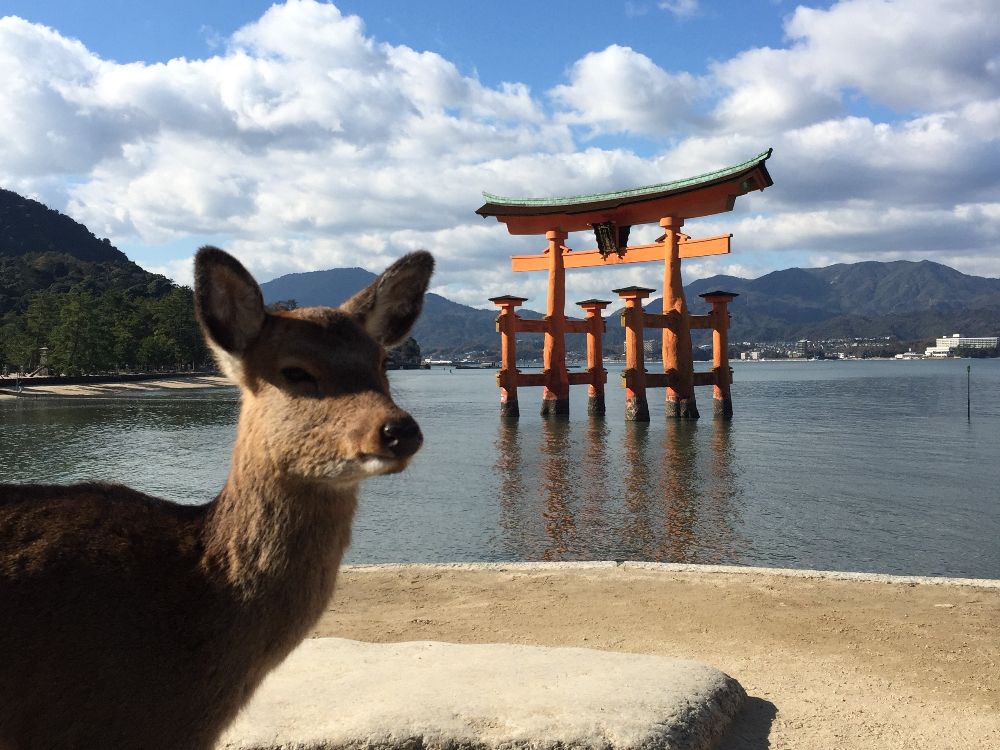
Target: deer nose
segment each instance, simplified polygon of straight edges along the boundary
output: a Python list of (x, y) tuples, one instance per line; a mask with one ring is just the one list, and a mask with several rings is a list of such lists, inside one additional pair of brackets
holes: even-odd
[(381, 439), (383, 446), (395, 456), (401, 458), (414, 455), (422, 444), (422, 434), (418, 424), (411, 416), (398, 419), (389, 420), (381, 427)]

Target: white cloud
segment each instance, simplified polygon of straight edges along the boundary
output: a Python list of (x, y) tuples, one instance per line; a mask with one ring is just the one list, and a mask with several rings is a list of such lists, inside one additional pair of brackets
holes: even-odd
[(670, 12), (679, 19), (684, 19), (689, 18), (697, 14), (699, 10), (699, 5), (698, 0), (667, 0), (659, 3), (659, 8)]
[(799, 74), (812, 77), (823, 90), (856, 89), (878, 103), (902, 110), (959, 107), (972, 101), (1000, 97), (1000, 70), (996, 70), (1000, 52), (1000, 7), (995, 0), (852, 0), (840, 2), (826, 11), (799, 6), (785, 27), (795, 44), (790, 53)]
[(693, 112), (693, 103), (705, 93), (703, 83), (688, 73), (670, 74), (660, 68), (649, 58), (627, 47), (613, 45), (600, 52), (590, 53), (573, 65), (569, 72), (570, 84), (555, 87), (550, 93), (556, 101), (571, 112), (566, 118), (568, 122), (588, 124), (596, 131), (627, 132), (667, 136), (700, 119)]
[(752, 49), (713, 67), (713, 76), (730, 92), (716, 111), (718, 128), (732, 129), (789, 127), (834, 116), (843, 108), (844, 99), (859, 94), (871, 102), (903, 112), (927, 112), (960, 107), (1000, 97), (1000, 25), (996, 21), (1000, 8), (995, 0), (843, 0), (826, 11), (799, 6), (786, 23), (785, 30), (793, 45), (786, 49)]
[[(540, 238), (511, 237), (499, 223), (474, 216), (484, 190), (503, 195), (567, 195), (651, 184), (727, 166), (773, 146), (773, 188), (740, 199), (734, 212), (689, 223), (695, 236), (735, 232), (733, 257), (686, 261), (685, 274), (761, 274), (793, 257), (820, 262), (854, 258), (929, 257), (1000, 276), (1000, 209), (1000, 25), (992, 22), (997, 0), (844, 0), (823, 11), (799, 7), (786, 21), (787, 47), (746, 50), (700, 76), (664, 70), (649, 57), (622, 45), (591, 52), (568, 66), (566, 83), (540, 95), (517, 81), (489, 88), (437, 54), (379, 43), (366, 35), (362, 20), (312, 0), (288, 0), (224, 41), (224, 52), (208, 59), (121, 65), (104, 60), (56, 31), (9, 16), (0, 23), (0, 184), (46, 200), (118, 244), (177, 247), (187, 238), (218, 237), (264, 279), (292, 271), (359, 265), (376, 271), (407, 250), (426, 246), (440, 258), (434, 286), (456, 300), (487, 307), (486, 297), (514, 290), (532, 296), (532, 307), (544, 305), (545, 274), (511, 274), (508, 255), (540, 251)], [(569, 274), (571, 298), (607, 297), (614, 286), (641, 283), (657, 286), (658, 269), (645, 265)], [(592, 145), (590, 137), (618, 133), (649, 138), (662, 150), (651, 157)], [(189, 281), (188, 253), (156, 259), (141, 260)], [(869, 110), (885, 106), (898, 113), (880, 123)], [(666, 8), (679, 15), (698, 11), (696, 2)], [(580, 250), (588, 237), (571, 238)]]

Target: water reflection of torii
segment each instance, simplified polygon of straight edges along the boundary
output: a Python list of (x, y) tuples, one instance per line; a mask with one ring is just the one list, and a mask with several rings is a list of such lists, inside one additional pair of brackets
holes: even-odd
[[(648, 425), (638, 423), (626, 426), (623, 447), (625, 461), (615, 461), (609, 454), (609, 430), (604, 419), (591, 418), (583, 434), (582, 455), (574, 455), (573, 426), (567, 420), (543, 420), (538, 453), (521, 451), (522, 429), (515, 420), (501, 420), (496, 439), (501, 525), (507, 533), (508, 555), (539, 560), (624, 558), (656, 561), (718, 563), (735, 561), (744, 545), (732, 522), (738, 517), (740, 491), (734, 466), (728, 422), (716, 424), (709, 452), (698, 451), (696, 423), (669, 423), (661, 445), (650, 445)], [(622, 467), (623, 492), (616, 492), (609, 467)], [(531, 510), (538, 499), (543, 501), (539, 510)], [(529, 480), (537, 475), (537, 487)]]
[[(602, 365), (601, 337), (604, 330), (602, 311), (610, 302), (598, 299), (577, 303), (588, 313), (584, 321), (567, 321), (565, 314), (565, 272), (566, 268), (605, 267), (615, 264), (664, 260), (663, 314), (644, 314), (641, 300), (655, 290), (635, 286), (615, 291), (627, 302), (622, 324), (626, 329), (626, 369), (623, 373), (627, 421), (649, 421), (646, 387), (666, 387), (667, 416), (698, 418), (694, 386), (713, 385), (715, 415), (728, 418), (732, 413), (726, 333), (730, 322), (726, 306), (734, 295), (718, 291), (707, 299), (713, 306), (712, 314), (693, 316), (688, 311), (681, 280), (680, 258), (728, 254), (731, 235), (693, 240), (679, 231), (686, 219), (732, 211), (737, 197), (773, 185), (764, 163), (770, 156), (770, 150), (740, 164), (693, 178), (636, 189), (567, 198), (541, 199), (503, 198), (484, 193), (488, 202), (476, 211), (483, 217), (494, 216), (514, 235), (545, 235), (550, 243), (542, 255), (512, 256), (512, 271), (548, 271), (547, 314), (543, 320), (520, 320), (515, 311), (527, 298), (507, 295), (490, 299), (502, 309), (496, 325), (502, 336), (502, 367), (497, 376), (501, 392), (501, 415), (519, 417), (517, 387), (544, 386), (541, 415), (569, 414), (569, 386), (587, 384), (589, 388), (588, 414), (603, 414), (606, 373)], [(543, 373), (523, 374), (516, 367), (516, 333), (521, 332), (545, 333)], [(690, 329), (713, 329), (713, 371), (694, 373)], [(647, 374), (644, 369), (643, 327), (663, 328), (663, 374)], [(569, 374), (565, 361), (565, 333), (586, 333), (588, 337), (588, 371)], [(665, 234), (652, 244), (628, 247), (627, 241), (632, 226), (659, 222)], [(594, 230), (598, 249), (574, 252), (563, 245), (569, 232)]]

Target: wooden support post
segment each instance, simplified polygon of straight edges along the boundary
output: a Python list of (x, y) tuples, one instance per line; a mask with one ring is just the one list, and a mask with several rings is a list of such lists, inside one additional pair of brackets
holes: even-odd
[(587, 328), (587, 340), (588, 372), (591, 377), (588, 387), (588, 415), (604, 416), (605, 412), (605, 384), (607, 380), (607, 373), (603, 366), (603, 353), (602, 336), (606, 327), (602, 312), (611, 302), (603, 300), (592, 299), (576, 303), (586, 312), (585, 322), (589, 324)]
[(549, 269), (547, 311), (545, 319), (548, 323), (548, 329), (545, 333), (543, 357), (546, 384), (543, 390), (541, 416), (569, 415), (569, 382), (565, 359), (565, 335), (566, 329), (565, 306), (565, 273), (563, 255), (565, 249), (563, 243), (569, 234), (562, 231), (547, 231), (546, 236), (550, 244), (546, 252), (549, 257)]
[(659, 224), (665, 229), (664, 246), (664, 274), (663, 315), (669, 315), (673, 325), (663, 329), (662, 350), (664, 372), (668, 375), (670, 383), (666, 390), (667, 417), (684, 418), (699, 418), (695, 397), (693, 355), (690, 328), (690, 318), (683, 290), (679, 252), (680, 232), (684, 220), (674, 217), (663, 217)]
[(715, 377), (713, 391), (714, 417), (731, 420), (733, 413), (730, 385), (732, 381), (728, 356), (728, 329), (730, 325), (730, 317), (727, 306), (738, 295), (734, 293), (715, 291), (698, 295), (713, 305), (713, 372)]
[(627, 304), (622, 313), (622, 323), (625, 330), (626, 369), (622, 374), (623, 386), (626, 390), (626, 404), (625, 421), (650, 422), (646, 392), (646, 375), (645, 371), (643, 341), (644, 313), (641, 301), (656, 290), (633, 286), (614, 290)]
[(489, 299), (502, 310), (497, 319), (497, 330), (501, 333), (502, 357), (502, 365), (497, 374), (497, 382), (501, 390), (501, 417), (519, 418), (519, 410), (517, 392), (517, 382), (518, 370), (516, 366), (516, 326), (519, 319), (515, 311), (517, 306), (522, 305), (527, 299), (508, 295)]

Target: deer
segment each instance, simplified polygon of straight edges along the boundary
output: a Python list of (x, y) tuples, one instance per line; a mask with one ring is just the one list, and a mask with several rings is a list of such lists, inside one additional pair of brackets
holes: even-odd
[(263, 680), (310, 632), (330, 600), (351, 532), (360, 483), (369, 477), (403, 471), (421, 446), (424, 436), (413, 417), (393, 402), (386, 373), (387, 350), (407, 337), (420, 313), (435, 261), (427, 251), (412, 252), (392, 264), (371, 284), (338, 307), (308, 307), (274, 313), (265, 307), (260, 287), (236, 257), (209, 245), (195, 255), (195, 314), (222, 372), (240, 387), (241, 404), (229, 475), (218, 497), (202, 505), (181, 505), (111, 483), (0, 485), (0, 750), (209, 750)]

